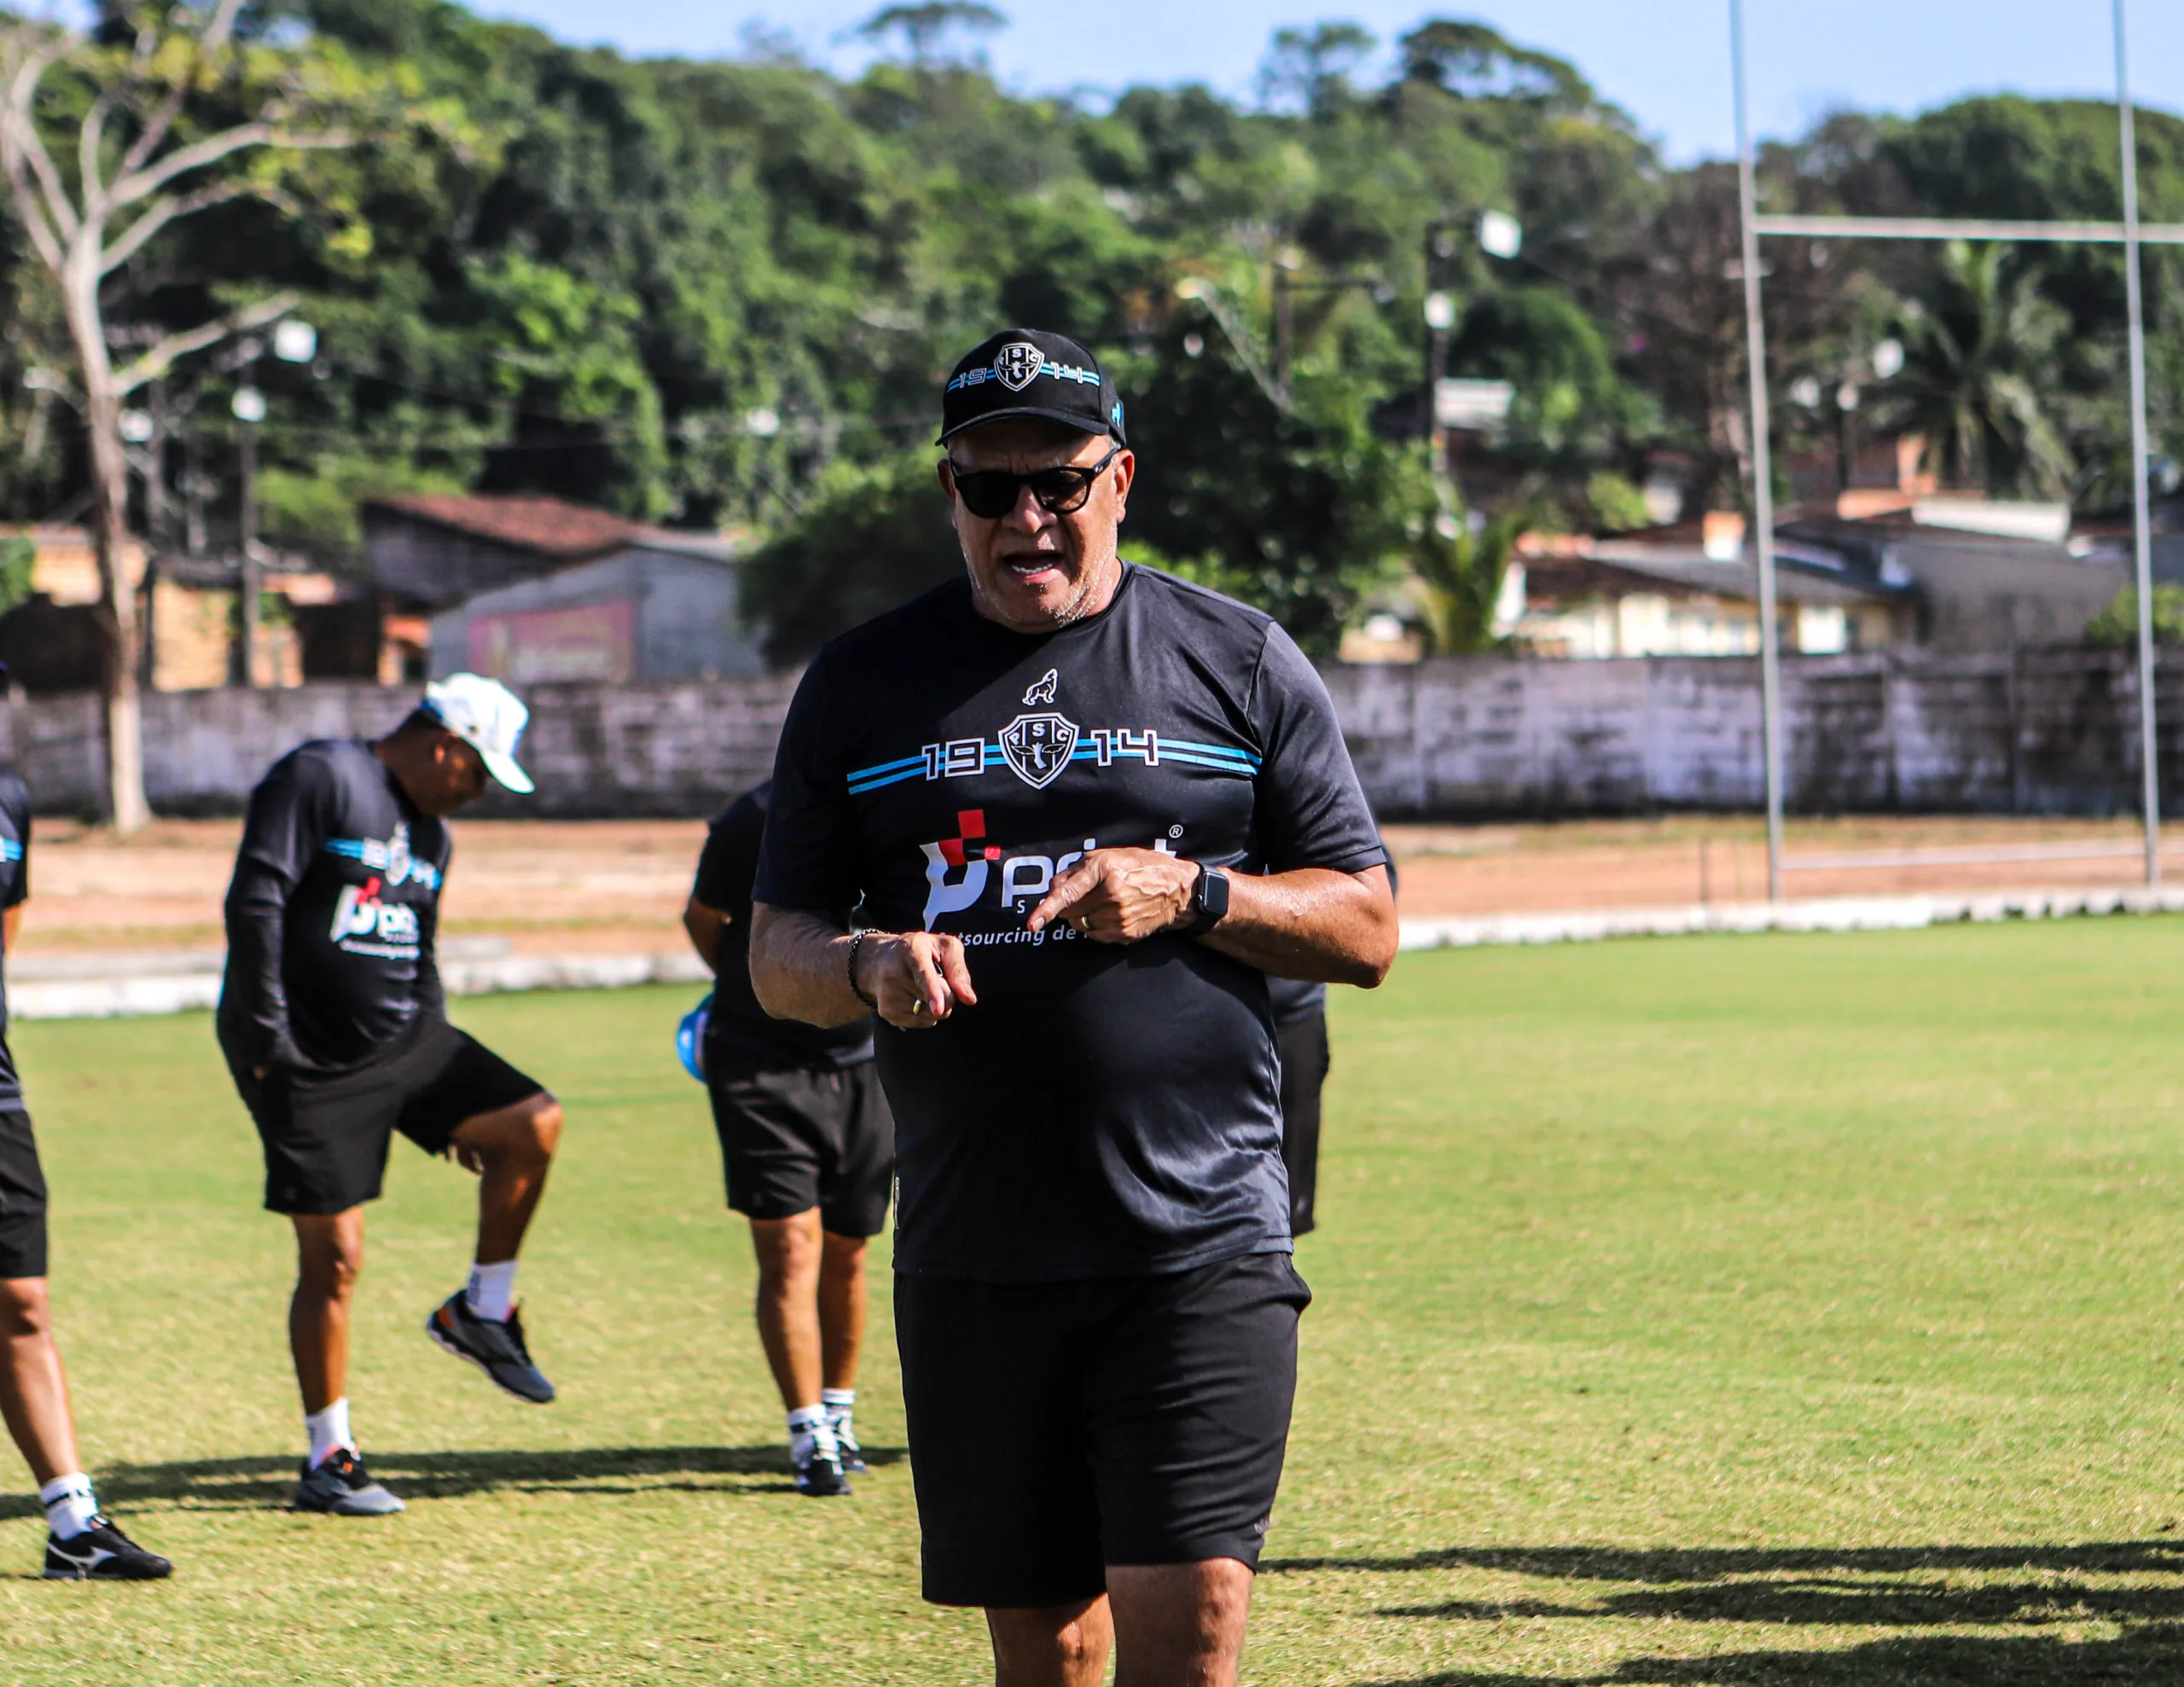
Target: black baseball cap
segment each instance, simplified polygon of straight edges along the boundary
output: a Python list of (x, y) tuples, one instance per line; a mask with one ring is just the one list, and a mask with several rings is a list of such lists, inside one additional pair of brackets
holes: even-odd
[(943, 396), (943, 428), (936, 444), (982, 424), (1007, 418), (1033, 417), (1055, 421), (1089, 434), (1109, 434), (1118, 443), (1125, 443), (1123, 401), (1089, 351), (1070, 338), (1038, 330), (1011, 328), (991, 336), (961, 359), (951, 372)]

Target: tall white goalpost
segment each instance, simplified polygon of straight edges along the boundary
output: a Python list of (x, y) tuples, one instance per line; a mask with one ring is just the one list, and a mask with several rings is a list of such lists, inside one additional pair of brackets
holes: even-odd
[(1742, 265), (1749, 369), (1753, 496), (1761, 622), (1763, 754), (1767, 812), (1769, 901), (1782, 896), (1784, 786), (1781, 689), (1773, 521), (1771, 440), (1759, 242), (1765, 236), (1845, 239), (1971, 240), (2120, 244), (2124, 251), (2130, 378), (2139, 695), (2138, 748), (2141, 766), (2144, 872), (2149, 888), (2159, 884), (2159, 787), (2157, 745), (2147, 409), (2140, 249), (2144, 244), (2184, 245), (2184, 224), (2141, 224), (2139, 215), (2134, 113), (2129, 96), (2125, 0), (2112, 0), (2123, 196), (2122, 221), (2032, 221), (1762, 215), (1757, 208), (1755, 157), (1750, 132), (1743, 0), (1728, 0), (1740, 186)]

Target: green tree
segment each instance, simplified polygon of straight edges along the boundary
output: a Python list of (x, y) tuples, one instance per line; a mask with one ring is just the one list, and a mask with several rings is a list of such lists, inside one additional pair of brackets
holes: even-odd
[(804, 660), (828, 639), (961, 572), (963, 565), (946, 500), (938, 488), (932, 453), (913, 449), (869, 466), (840, 465), (828, 472), (797, 522), (755, 553), (743, 569), (745, 612), (753, 626), (764, 631), (768, 659), (784, 665)]
[(1903, 427), (1926, 436), (1930, 459), (1949, 481), (2004, 495), (2056, 497), (2066, 496), (2075, 464), (2041, 397), (2039, 372), (2050, 362), (2069, 326), (2065, 313), (2037, 293), (2003, 246), (1951, 241), (1927, 298), (1906, 304), (1903, 322), (1906, 362), (1895, 417)]

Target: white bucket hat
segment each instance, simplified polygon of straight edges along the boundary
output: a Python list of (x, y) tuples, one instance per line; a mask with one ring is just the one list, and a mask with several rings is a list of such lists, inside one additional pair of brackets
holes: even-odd
[(463, 671), (427, 685), (423, 705), (449, 732), (475, 748), (491, 777), (507, 789), (520, 794), (531, 793), (535, 783), (514, 758), (516, 746), (528, 720), (528, 709), (498, 681)]

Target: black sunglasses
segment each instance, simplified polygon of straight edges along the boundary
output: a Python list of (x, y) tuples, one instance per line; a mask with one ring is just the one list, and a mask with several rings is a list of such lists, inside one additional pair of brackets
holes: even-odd
[(1048, 467), (1022, 474), (1001, 470), (966, 472), (950, 465), (954, 485), (965, 507), (974, 515), (989, 520), (1005, 517), (1017, 507), (1023, 489), (1028, 485), (1039, 506), (1050, 513), (1067, 513), (1080, 509), (1088, 501), (1092, 485), (1124, 448), (1118, 443), (1095, 465)]

